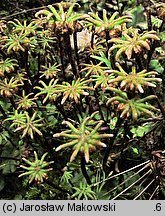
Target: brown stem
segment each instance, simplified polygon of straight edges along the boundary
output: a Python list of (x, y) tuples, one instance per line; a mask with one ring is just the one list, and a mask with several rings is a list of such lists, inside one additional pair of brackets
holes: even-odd
[(29, 80), (31, 80), (31, 77), (29, 69), (29, 61), (28, 48), (26, 48), (25, 51), (25, 70), (27, 73)]
[(158, 46), (160, 42), (158, 41), (153, 41), (152, 45), (150, 46), (151, 48), (149, 52), (148, 53), (148, 58), (146, 62), (147, 62), (146, 70), (147, 69), (148, 69), (151, 59), (156, 47)]
[(94, 27), (92, 27), (92, 31), (91, 42), (91, 47), (93, 50), (94, 46), (94, 43), (95, 31)]
[(106, 58), (108, 58), (108, 50), (109, 52), (110, 44), (108, 43), (109, 39), (110, 41), (109, 30), (107, 30), (105, 31), (106, 37), (107, 48), (106, 53)]
[[(165, 119), (165, 110), (163, 106), (162, 106), (160, 101), (158, 97), (156, 97), (157, 104), (162, 114), (164, 119)], [(150, 89), (153, 95), (154, 94), (156, 96), (157, 96), (155, 91), (151, 86)]]
[(81, 156), (81, 169), (82, 173), (85, 178), (88, 185), (91, 185), (91, 181), (86, 169), (86, 162), (84, 156)]
[(55, 105), (57, 109), (61, 114), (64, 118), (66, 121), (68, 118), (64, 111), (63, 112), (63, 108), (59, 105), (58, 105), (56, 101), (54, 104)]
[(148, 6), (146, 9), (145, 7), (145, 11), (147, 16), (148, 30), (149, 31), (153, 30), (152, 29), (151, 15), (151, 10)]
[(76, 59), (78, 68), (79, 72), (78, 70), (79, 74), (80, 74), (81, 69), (80, 64), (78, 51), (77, 40), (77, 32), (76, 30), (73, 34), (74, 48)]
[(105, 122), (104, 116), (100, 105), (99, 101), (98, 97), (99, 99), (99, 94), (97, 88), (96, 88), (94, 92), (96, 102), (99, 108), (99, 112), (101, 117), (104, 122)]
[(108, 144), (108, 146), (105, 153), (103, 160), (103, 169), (105, 170), (107, 162), (111, 149), (114, 144), (114, 142), (118, 134), (120, 128), (123, 121), (119, 116), (118, 118), (118, 122), (117, 120), (116, 126), (114, 131), (113, 136)]
[(160, 32), (164, 31), (165, 23), (164, 19), (160, 27), (159, 28), (159, 32)]
[(73, 73), (77, 79), (78, 76), (78, 73), (76, 67), (75, 62), (73, 58), (72, 48), (71, 47), (70, 36), (68, 32), (67, 31), (64, 37), (66, 48), (67, 53), (69, 61), (72, 67)]
[(10, 101), (14, 109), (16, 110), (16, 105), (14, 101), (13, 97), (10, 97)]
[(63, 52), (63, 48), (61, 42), (62, 44), (61, 36), (59, 36), (58, 39), (59, 46), (60, 52), (60, 58), (62, 70), (63, 76), (63, 78), (66, 82), (66, 77), (64, 65)]
[(38, 78), (39, 76), (39, 75), (41, 67), (41, 60), (40, 51), (38, 54)]

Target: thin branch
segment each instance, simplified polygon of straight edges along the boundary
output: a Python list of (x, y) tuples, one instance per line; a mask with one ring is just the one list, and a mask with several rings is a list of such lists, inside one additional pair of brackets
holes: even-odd
[[(125, 192), (133, 186), (143, 178), (147, 175), (153, 172), (152, 171), (151, 169), (149, 170), (147, 171), (149, 172), (147, 172), (142, 176), (139, 178), (134, 182), (126, 188), (113, 198), (111, 199), (114, 200), (115, 199)], [(154, 180), (155, 180), (155, 179), (154, 178)]]
[[(9, 16), (1, 17), (0, 19), (5, 20), (5, 19), (9, 19), (9, 18), (23, 14), (34, 11), (40, 10), (46, 8), (47, 6), (46, 5), (44, 6), (33, 8), (25, 10), (27, 9), (24, 9), (23, 11), (8, 15)], [(56, 5), (56, 3), (55, 3), (51, 5)]]
[(108, 158), (112, 147), (114, 144), (114, 142), (116, 138), (119, 131), (119, 129), (123, 121), (123, 118), (122, 120), (119, 116), (118, 119), (118, 120), (116, 124), (116, 128), (114, 130), (113, 136), (114, 135), (111, 139), (109, 144), (106, 150), (103, 160), (103, 169), (105, 169)]
[(155, 180), (156, 179), (153, 179), (140, 193), (132, 200), (135, 200), (141, 196), (147, 189)]
[(149, 199), (150, 201), (158, 190), (159, 189), (159, 185), (158, 185), (153, 192), (150, 197)]
[(148, 162), (149, 164), (150, 160), (148, 160), (144, 162), (129, 169), (117, 174), (113, 176), (109, 177), (109, 179), (111, 179), (126, 173), (131, 171), (144, 165), (147, 164), (146, 168), (147, 166), (148, 168)]
[(93, 186), (97, 186), (99, 184), (107, 181), (114, 178), (126, 173), (131, 171), (144, 165), (150, 162), (150, 160), (148, 160), (144, 162), (131, 168), (117, 174), (109, 177), (101, 181), (94, 184), (93, 185)]
[[(109, 191), (104, 194), (104, 196), (107, 195), (118, 188), (119, 187), (123, 185), (127, 182), (132, 178), (148, 167), (148, 164), (142, 168), (138, 171), (132, 175), (130, 176), (121, 183)], [(152, 169), (148, 170), (151, 171), (151, 170)], [(140, 178), (140, 180), (141, 180), (141, 179)]]

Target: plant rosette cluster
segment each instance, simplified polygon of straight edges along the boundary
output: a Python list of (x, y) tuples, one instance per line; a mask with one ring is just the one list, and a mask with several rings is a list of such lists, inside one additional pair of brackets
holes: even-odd
[(45, 16), (45, 17), (48, 22), (48, 26), (56, 31), (57, 34), (64, 34), (67, 32), (70, 34), (72, 34), (75, 29), (81, 25), (76, 22), (83, 19), (88, 16), (87, 15), (73, 12), (73, 8), (76, 6), (80, 7), (80, 5), (76, 3), (66, 3), (62, 2), (57, 4), (59, 10), (57, 12), (56, 8), (51, 5), (48, 5), (48, 9), (41, 10), (35, 14), (36, 18), (41, 18), (39, 17)]
[(61, 145), (56, 148), (56, 152), (64, 148), (68, 147), (72, 147), (73, 152), (70, 158), (70, 161), (73, 161), (79, 152), (80, 152), (84, 155), (86, 162), (89, 162), (90, 152), (96, 151), (96, 147), (106, 147), (105, 143), (101, 141), (101, 139), (113, 137), (113, 134), (100, 134), (98, 131), (101, 127), (104, 122), (100, 120), (101, 121), (97, 121), (93, 119), (92, 118), (99, 112), (94, 112), (90, 117), (86, 117), (82, 118), (79, 115), (80, 121), (80, 122), (76, 128), (72, 123), (68, 121), (64, 121), (63, 124), (66, 124), (69, 128), (69, 130), (62, 131), (61, 133), (57, 133), (52, 136), (57, 137), (64, 137), (68, 139), (69, 139), (67, 143)]
[(86, 20), (88, 26), (94, 25), (96, 33), (100, 35), (104, 35), (105, 32), (113, 30), (115, 28), (117, 28), (117, 26), (121, 26), (122, 24), (127, 23), (132, 21), (132, 17), (127, 15), (122, 17), (116, 18), (117, 17), (119, 13), (117, 12), (113, 13), (111, 17), (109, 19), (107, 13), (107, 12), (104, 8), (103, 11), (103, 19), (100, 18), (98, 14), (98, 13), (89, 12), (89, 17), (86, 18), (87, 22)]
[(137, 92), (144, 93), (144, 88), (148, 86), (149, 87), (156, 87), (156, 82), (161, 82), (162, 80), (161, 78), (157, 78), (154, 76), (159, 74), (158, 73), (154, 71), (149, 71), (149, 72), (145, 69), (139, 72), (137, 72), (137, 70), (135, 66), (132, 66), (132, 71), (127, 73), (120, 65), (119, 63), (116, 63), (116, 65), (119, 69), (119, 71), (117, 70), (108, 70), (106, 71), (116, 76), (117, 74), (117, 77), (108, 80), (109, 85), (111, 83), (119, 84), (120, 88), (125, 91), (133, 91)]
[(54, 169), (50, 168), (46, 168), (51, 164), (55, 162), (53, 161), (46, 162), (45, 160), (45, 156), (46, 157), (48, 153), (43, 154), (41, 158), (42, 159), (38, 159), (38, 155), (37, 155), (36, 151), (34, 151), (35, 161), (31, 162), (31, 161), (24, 158), (21, 159), (29, 166), (29, 167), (22, 165), (19, 166), (27, 171), (19, 175), (19, 177), (25, 176), (29, 176), (29, 183), (31, 183), (34, 179), (37, 183), (41, 183), (45, 180), (43, 179), (48, 179), (48, 172)]
[(150, 50), (150, 45), (151, 41), (149, 40), (159, 40), (161, 39), (157, 36), (157, 32), (155, 31), (143, 32), (145, 33), (139, 34), (138, 31), (140, 30), (136, 29), (132, 28), (133, 29), (126, 29), (126, 30), (122, 32), (122, 37), (120, 38), (113, 38), (108, 41), (109, 43), (113, 43), (113, 45), (109, 50), (109, 55), (113, 50), (117, 50), (115, 57), (116, 61), (120, 61), (121, 58), (123, 53), (126, 55), (128, 60), (130, 60), (134, 55), (132, 54), (140, 54), (144, 48), (148, 50)]
[(120, 117), (123, 118), (127, 117), (126, 118), (130, 117), (133, 121), (137, 121), (137, 120), (140, 116), (144, 116), (155, 117), (154, 112), (158, 112), (160, 110), (148, 103), (148, 101), (156, 98), (156, 96), (155, 95), (151, 95), (141, 99), (138, 99), (137, 97), (130, 99), (129, 100), (128, 95), (127, 93), (115, 88), (111, 87), (107, 87), (106, 90), (109, 90), (115, 93), (116, 95), (108, 100), (106, 104), (108, 106), (113, 104), (114, 105), (117, 107), (117, 111), (120, 112), (121, 112)]

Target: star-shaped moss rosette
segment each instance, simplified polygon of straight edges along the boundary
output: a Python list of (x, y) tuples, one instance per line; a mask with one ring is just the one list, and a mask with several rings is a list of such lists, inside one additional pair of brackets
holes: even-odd
[(5, 119), (4, 122), (9, 121), (11, 121), (10, 126), (10, 128), (15, 128), (20, 127), (22, 122), (26, 122), (26, 116), (25, 111), (20, 111), (16, 110), (7, 116), (9, 117)]
[(19, 51), (25, 52), (26, 48), (29, 47), (34, 47), (35, 41), (35, 37), (29, 37), (26, 35), (21, 35), (21, 34), (19, 35), (13, 32), (13, 33), (8, 36), (10, 37), (8, 37), (3, 40), (2, 41), (6, 42), (4, 46), (2, 47), (7, 49), (7, 53), (10, 54), (12, 51), (17, 52), (21, 52)]
[(98, 121), (93, 119), (94, 117), (98, 112), (94, 112), (90, 117), (86, 117), (80, 118), (80, 123), (75, 127), (72, 123), (68, 121), (64, 121), (63, 124), (67, 125), (69, 128), (69, 130), (62, 131), (61, 133), (57, 133), (52, 136), (55, 137), (64, 137), (68, 139), (68, 142), (57, 147), (56, 150), (57, 151), (67, 147), (72, 147), (73, 151), (73, 152), (70, 158), (70, 161), (73, 161), (76, 157), (79, 151), (81, 153), (85, 156), (86, 163), (87, 162), (89, 161), (90, 153), (96, 150), (96, 147), (106, 147), (106, 143), (101, 142), (101, 139), (113, 137), (113, 134), (100, 134), (98, 131), (104, 122), (100, 120)]
[(25, 176), (29, 176), (29, 183), (30, 183), (34, 180), (38, 183), (43, 183), (41, 182), (45, 181), (43, 180), (48, 178), (48, 172), (54, 169), (50, 168), (46, 168), (51, 164), (55, 162), (53, 161), (48, 162), (44, 161), (44, 160), (48, 153), (43, 154), (40, 160), (39, 161), (38, 156), (35, 150), (34, 153), (35, 159), (32, 163), (31, 161), (24, 158), (21, 159), (29, 166), (29, 167), (22, 165), (20, 165), (20, 167), (26, 170), (28, 170), (27, 171), (19, 175), (19, 177)]
[(73, 11), (74, 7), (76, 6), (80, 7), (81, 6), (77, 3), (64, 2), (61, 2), (56, 4), (56, 6), (58, 7), (57, 11), (56, 8), (54, 6), (50, 5), (47, 6), (47, 9), (40, 10), (40, 11), (35, 14), (35, 15), (36, 18), (40, 18), (40, 16), (45, 16), (49, 23), (49, 26), (54, 26), (57, 33), (63, 34), (67, 32), (69, 32), (71, 35), (74, 30), (78, 21), (83, 19), (87, 17), (87, 15), (78, 13)]
[(130, 22), (132, 21), (132, 17), (127, 15), (121, 17), (115, 18), (118, 16), (118, 12), (113, 13), (113, 15), (109, 18), (108, 19), (107, 12), (104, 8), (103, 10), (103, 19), (100, 18), (98, 14), (98, 13), (89, 12), (89, 14), (90, 16), (86, 18), (88, 25), (92, 25), (92, 24), (96, 27), (96, 31), (97, 33), (101, 33), (101, 32), (113, 29), (115, 26), (119, 26), (125, 23)]
[(155, 82), (161, 82), (162, 80), (162, 79), (154, 77), (154, 76), (158, 74), (157, 72), (153, 71), (149, 71), (149, 72), (146, 70), (145, 69), (139, 72), (138, 73), (135, 66), (132, 67), (132, 71), (127, 73), (120, 65), (120, 64), (117, 63), (116, 65), (119, 69), (119, 71), (115, 70), (108, 70), (113, 74), (118, 76), (113, 79), (109, 79), (108, 83), (115, 83), (120, 84), (120, 88), (125, 90), (128, 91), (132, 91), (134, 90), (141, 93), (144, 93), (144, 88), (148, 86), (152, 87), (156, 87)]
[(25, 114), (25, 120), (24, 118), (19, 120), (16, 120), (13, 125), (14, 127), (17, 123), (19, 125), (15, 130), (14, 132), (21, 131), (22, 135), (22, 138), (26, 136), (30, 136), (32, 140), (33, 138), (34, 140), (34, 133), (36, 133), (40, 136), (42, 136), (43, 135), (41, 131), (37, 128), (43, 127), (44, 123), (43, 125), (43, 118), (39, 117), (37, 112), (34, 112), (32, 116), (30, 117), (27, 111), (23, 114)]
[(10, 73), (14, 71), (16, 69), (14, 68), (18, 66), (17, 61), (18, 60), (14, 59), (6, 58), (5, 60), (1, 60), (0, 63), (0, 76), (4, 76), (4, 74), (5, 72)]
[(108, 100), (106, 104), (108, 106), (113, 104), (117, 106), (117, 111), (120, 112), (121, 112), (120, 117), (122, 118), (126, 118), (131, 117), (133, 121), (137, 121), (137, 119), (141, 116), (146, 116), (155, 117), (153, 112), (157, 112), (160, 110), (148, 103), (148, 101), (156, 98), (156, 96), (155, 95), (151, 95), (141, 99), (139, 99), (135, 97), (131, 99), (129, 99), (127, 93), (115, 88), (111, 87), (107, 87), (106, 90), (109, 90), (115, 93), (116, 95)]
[(23, 85), (17, 80), (13, 77), (12, 76), (10, 80), (7, 78), (3, 78), (5, 79), (1, 80), (0, 85), (0, 95), (6, 97), (11, 97), (18, 91), (18, 87)]
[(25, 20), (24, 19), (23, 24), (17, 19), (14, 19), (14, 21), (9, 21), (8, 23), (12, 24), (14, 26), (13, 31), (14, 32), (18, 33), (20, 35), (28, 35), (32, 34), (34, 35), (36, 34), (36, 30), (38, 27), (38, 26), (34, 21), (27, 25), (27, 20)]
[(38, 82), (43, 85), (41, 86), (43, 87), (37, 86), (35, 86), (34, 89), (38, 89), (39, 91), (40, 92), (35, 95), (37, 97), (41, 95), (42, 96), (44, 96), (43, 102), (44, 104), (47, 100), (54, 101), (55, 101), (57, 97), (57, 95), (55, 91), (56, 87), (56, 82), (57, 84), (58, 79), (54, 80), (55, 79), (51, 79), (48, 85), (43, 81), (41, 80)]
[(79, 200), (87, 200), (91, 199), (94, 200), (98, 199), (96, 197), (96, 193), (93, 191), (92, 190), (90, 184), (89, 186), (86, 182), (82, 183), (84, 182), (80, 182), (79, 187), (73, 187), (73, 188), (75, 191), (73, 195), (72, 194), (71, 198), (75, 198), (75, 197)]
[(16, 97), (18, 97), (18, 101), (15, 103), (18, 105), (17, 110), (21, 109), (26, 110), (27, 110), (32, 107), (36, 105), (35, 101), (37, 98), (38, 97), (33, 97), (31, 96), (35, 93), (31, 93), (27, 95), (26, 96), (25, 90), (22, 90), (22, 97), (18, 96)]
[(90, 79), (86, 80), (78, 78), (77, 80), (73, 80), (71, 84), (68, 82), (62, 82), (62, 84), (58, 84), (57, 83), (55, 92), (59, 94), (59, 96), (62, 92), (63, 96), (63, 97), (61, 101), (61, 104), (64, 104), (67, 99), (73, 100), (77, 103), (78, 103), (81, 95), (86, 96), (90, 95), (89, 94), (86, 90), (95, 90), (87, 84), (93, 81)]
[(144, 49), (150, 50), (150, 40), (160, 40), (158, 36), (156, 31), (153, 31), (145, 32), (141, 34), (138, 33), (138, 29), (133, 29), (131, 36), (128, 28), (127, 30), (123, 31), (122, 36), (121, 38), (113, 38), (109, 40), (109, 43), (114, 43), (112, 47), (108, 50), (110, 54), (113, 50), (118, 49), (116, 53), (115, 58), (117, 61), (121, 61), (119, 60), (124, 52), (128, 59), (131, 59), (133, 55), (133, 53), (135, 54), (139, 54)]
[(103, 62), (98, 63), (97, 65), (93, 64), (92, 60), (90, 63), (91, 64), (84, 64), (86, 63), (82, 64), (82, 66), (86, 66), (81, 70), (81, 72), (85, 72), (85, 77), (87, 77), (91, 75), (98, 75), (102, 72), (107, 69), (108, 71), (108, 67), (105, 67), (101, 65)]
[(103, 91), (105, 90), (105, 88), (109, 86), (109, 80), (111, 80), (115, 77), (114, 76), (113, 74), (107, 74), (109, 73), (104, 71), (102, 72), (101, 72), (97, 75), (92, 75), (91, 77), (92, 79), (95, 83), (94, 88), (98, 88), (100, 86)]
[(50, 62), (48, 67), (46, 66), (42, 66), (43, 69), (44, 70), (39, 72), (43, 75), (40, 76), (40, 78), (45, 77), (47, 79), (52, 79), (56, 77), (58, 73), (59, 72), (60, 72), (59, 66), (60, 68), (61, 65), (60, 64), (56, 65), (58, 64), (56, 63), (52, 65), (51, 66)]

